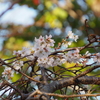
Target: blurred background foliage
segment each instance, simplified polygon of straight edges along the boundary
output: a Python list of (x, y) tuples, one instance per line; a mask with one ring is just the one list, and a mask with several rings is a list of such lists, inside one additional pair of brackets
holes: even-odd
[[(100, 24), (100, 0), (0, 0), (0, 2), (10, 2), (11, 4), (9, 7), (3, 14), (1, 13), (0, 17), (2, 18), (9, 10), (13, 9), (13, 6), (17, 4), (21, 6), (26, 5), (31, 9), (35, 9), (37, 13), (36, 17), (32, 19), (34, 20), (33, 24), (25, 26), (23, 25), (12, 23), (0, 24), (0, 37), (3, 38), (4, 38), (3, 45), (1, 45), (0, 57), (10, 57), (12, 54), (13, 50), (17, 50), (22, 48), (24, 46), (31, 46), (34, 39), (34, 37), (38, 37), (41, 35), (47, 35), (52, 34), (57, 43), (63, 38), (67, 35), (68, 31), (71, 30), (76, 34), (80, 36), (80, 38), (78, 41), (78, 43), (73, 43), (71, 47), (78, 46), (83, 46), (86, 42), (87, 32), (86, 34), (85, 27), (85, 19), (88, 19), (88, 23), (89, 27), (88, 30), (88, 34), (90, 34), (91, 33), (100, 35), (100, 28), (99, 30)], [(22, 17), (23, 18), (25, 15), (22, 16)], [(13, 17), (15, 16), (13, 15), (12, 15)]]

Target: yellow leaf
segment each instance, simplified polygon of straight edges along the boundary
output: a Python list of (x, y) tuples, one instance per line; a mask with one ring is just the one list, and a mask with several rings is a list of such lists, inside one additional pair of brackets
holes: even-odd
[(65, 19), (68, 15), (66, 11), (58, 7), (57, 7), (51, 12), (58, 17), (63, 18), (61, 19)]
[(48, 0), (46, 2), (45, 0), (45, 5), (48, 9), (49, 8), (52, 6), (52, 2)]
[(18, 80), (21, 76), (22, 75), (18, 74), (14, 73), (14, 76), (12, 78), (12, 82), (14, 82)]

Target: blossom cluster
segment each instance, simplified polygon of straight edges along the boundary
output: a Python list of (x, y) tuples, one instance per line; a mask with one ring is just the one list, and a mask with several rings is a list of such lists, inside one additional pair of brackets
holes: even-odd
[[(24, 46), (22, 50), (15, 51), (14, 50), (13, 55), (16, 55), (17, 58), (26, 58), (28, 60), (33, 61), (37, 58), (36, 62), (37, 66), (43, 67), (47, 68), (52, 67), (59, 65), (61, 65), (66, 62), (83, 63), (85, 66), (86, 62), (87, 64), (88, 58), (83, 57), (80, 53), (80, 50), (78, 49), (76, 49), (69, 51), (61, 53), (57, 53), (56, 55), (51, 55), (54, 51), (55, 53), (57, 49), (55, 49), (55, 42), (52, 38), (52, 35), (47, 36), (47, 34), (45, 37), (41, 36), (38, 39), (36, 38), (35, 37), (34, 46), (29, 48), (25, 47)], [(67, 43), (63, 42), (62, 45), (67, 45), (67, 47), (71, 44), (74, 39), (75, 43), (76, 41), (77, 43), (78, 35), (76, 35), (70, 31), (69, 32), (67, 36), (67, 39), (71, 39), (72, 40), (65, 42)], [(21, 67), (24, 66), (24, 61), (22, 59), (18, 59), (14, 61), (13, 62), (11, 66), (13, 67), (13, 69), (17, 70), (21, 70)], [(3, 76), (1, 77), (9, 77), (9, 78), (13, 76), (14, 72), (15, 71), (10, 68), (6, 67), (5, 66), (4, 72), (2, 74)], [(99, 62), (100, 64), (100, 55), (99, 53), (94, 56), (93, 55), (93, 60)], [(86, 53), (85, 56), (90, 56), (90, 54), (88, 53)]]
[(10, 77), (13, 77), (14, 71), (12, 71), (12, 69), (8, 67), (5, 67), (4, 72), (2, 72), (2, 77), (4, 77), (8, 80), (12, 78)]
[[(72, 58), (73, 60), (73, 62), (79, 61), (77, 60), (79, 55), (76, 55), (73, 53), (69, 51), (67, 54), (50, 55), (51, 53), (55, 51), (54, 46), (55, 41), (52, 39), (52, 35), (47, 36), (47, 34), (45, 37), (41, 36), (40, 35), (39, 39), (35, 38), (34, 45), (34, 46), (30, 48), (25, 47), (24, 46), (22, 50), (15, 51), (14, 50), (13, 55), (16, 55), (18, 57), (26, 57), (27, 60), (31, 60), (32, 62), (36, 57), (37, 59), (37, 65), (41, 67), (41, 66), (44, 67), (48, 68), (49, 67), (53, 67), (58, 65), (62, 65), (61, 64), (66, 62), (67, 61), (71, 62)], [(25, 65), (23, 64), (23, 60), (15, 60), (12, 64), (13, 68), (16, 70), (21, 70), (21, 66)], [(3, 77), (11, 76), (12, 77), (14, 72), (15, 71), (10, 69), (12, 68), (5, 68), (3, 74), (2, 72)], [(77, 41), (78, 37), (77, 35), (73, 35), (75, 34), (70, 31), (68, 34), (68, 38)], [(72, 41), (70, 42), (71, 41), (67, 42), (67, 45), (71, 44)], [(78, 54), (80, 52), (76, 53)], [(64, 44), (63, 42), (62, 44)], [(72, 56), (73, 54), (73, 58)], [(69, 59), (70, 57), (70, 61)]]
[[(39, 39), (35, 38), (34, 46), (31, 48), (25, 48), (25, 47), (20, 51), (21, 50), (17, 51), (14, 51), (14, 55), (20, 56), (22, 57), (26, 56), (27, 59), (32, 60), (34, 60), (37, 56), (37, 64), (38, 66), (42, 66), (47, 67), (47, 68), (51, 66), (53, 67), (58, 65), (62, 65), (60, 64), (67, 62), (65, 61), (70, 61), (68, 60), (70, 55), (70, 59), (74, 62), (71, 58), (72, 58), (71, 52), (68, 52), (64, 57), (64, 54), (59, 54), (55, 56), (50, 56), (51, 53), (55, 51), (54, 46), (55, 41), (53, 40), (51, 35), (47, 36), (47, 34), (45, 37), (41, 36), (40, 35)], [(70, 31), (69, 30), (68, 37), (69, 39), (73, 39), (73, 40), (77, 41), (78, 37), (77, 35), (73, 35), (75, 34), (73, 33)], [(73, 57), (74, 61), (76, 58), (77, 61), (77, 55), (74, 60), (74, 57)], [(69, 42), (66, 43), (69, 45)], [(74, 54), (73, 52), (72, 54)], [(28, 55), (30, 56), (27, 56)]]

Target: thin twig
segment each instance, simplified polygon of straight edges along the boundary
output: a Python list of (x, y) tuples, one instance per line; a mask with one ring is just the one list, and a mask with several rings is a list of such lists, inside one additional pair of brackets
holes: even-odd
[(100, 94), (85, 94), (77, 95), (79, 94), (75, 95), (64, 95), (53, 93), (48, 93), (42, 92), (38, 90), (36, 90), (36, 91), (30, 94), (26, 100), (33, 96), (37, 94), (45, 94), (49, 96), (54, 96), (62, 98), (69, 98), (80, 97), (89, 96), (93, 97), (100, 96)]

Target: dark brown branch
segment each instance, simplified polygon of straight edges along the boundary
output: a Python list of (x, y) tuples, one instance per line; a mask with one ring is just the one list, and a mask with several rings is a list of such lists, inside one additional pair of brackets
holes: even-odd
[[(66, 78), (56, 81), (53, 82), (44, 86), (40, 91), (42, 92), (40, 93), (48, 93), (46, 94), (50, 93), (54, 93), (57, 89), (58, 90), (67, 86), (73, 85), (86, 84), (91, 84), (100, 85), (100, 77), (88, 76), (85, 76), (81, 77), (76, 80), (75, 81), (73, 77), (69, 78)], [(34, 92), (30, 94), (26, 100), (31, 100), (28, 98), (30, 98), (34, 95), (38, 93), (36, 92)], [(81, 95), (76, 95), (76, 97), (80, 97), (79, 96), (81, 97)], [(70, 95), (69, 97), (71, 97)], [(92, 97), (92, 94), (91, 95)]]
[[(50, 96), (54, 96), (62, 98), (71, 98), (78, 97), (91, 96), (93, 97), (100, 96), (100, 94), (88, 94), (90, 93), (86, 94), (82, 94), (76, 95), (78, 94), (74, 95), (63, 95), (59, 94), (51, 93), (42, 92), (38, 90), (34, 91), (36, 92), (33, 92), (31, 96), (34, 96), (36, 94), (44, 94)], [(30, 100), (30, 98), (25, 99), (28, 100)], [(36, 99), (31, 99), (34, 100)]]
[(94, 43), (94, 41), (92, 42), (87, 44), (86, 46), (80, 47), (68, 48), (64, 50), (62, 50), (56, 51), (50, 54), (51, 55), (55, 55), (59, 53), (62, 53), (67, 52), (73, 50), (79, 49), (80, 51), (86, 48), (87, 48), (100, 47), (100, 45), (94, 46), (89, 46), (93, 43)]
[(82, 73), (77, 75), (76, 77), (75, 75), (75, 79), (76, 79), (85, 75), (88, 73), (89, 73), (96, 69), (100, 67), (100, 65), (96, 65), (98, 66), (95, 66), (89, 69), (84, 72), (82, 72)]
[(72, 85), (85, 84), (94, 84), (99, 85), (100, 83), (100, 77), (88, 76), (85, 76), (78, 78), (75, 80), (74, 81), (74, 77), (66, 78), (56, 81), (53, 82), (44, 86), (41, 90), (41, 91), (49, 93), (53, 93), (55, 91), (64, 87)]
[(22, 75), (33, 81), (40, 83), (44, 84), (43, 83), (43, 82), (38, 81), (27, 75), (19, 70), (18, 70), (14, 68), (12, 68), (14, 67), (5, 62), (1, 59), (0, 58), (0, 63), (1, 61), (2, 65), (5, 65), (11, 68), (17, 72), (18, 72)]

